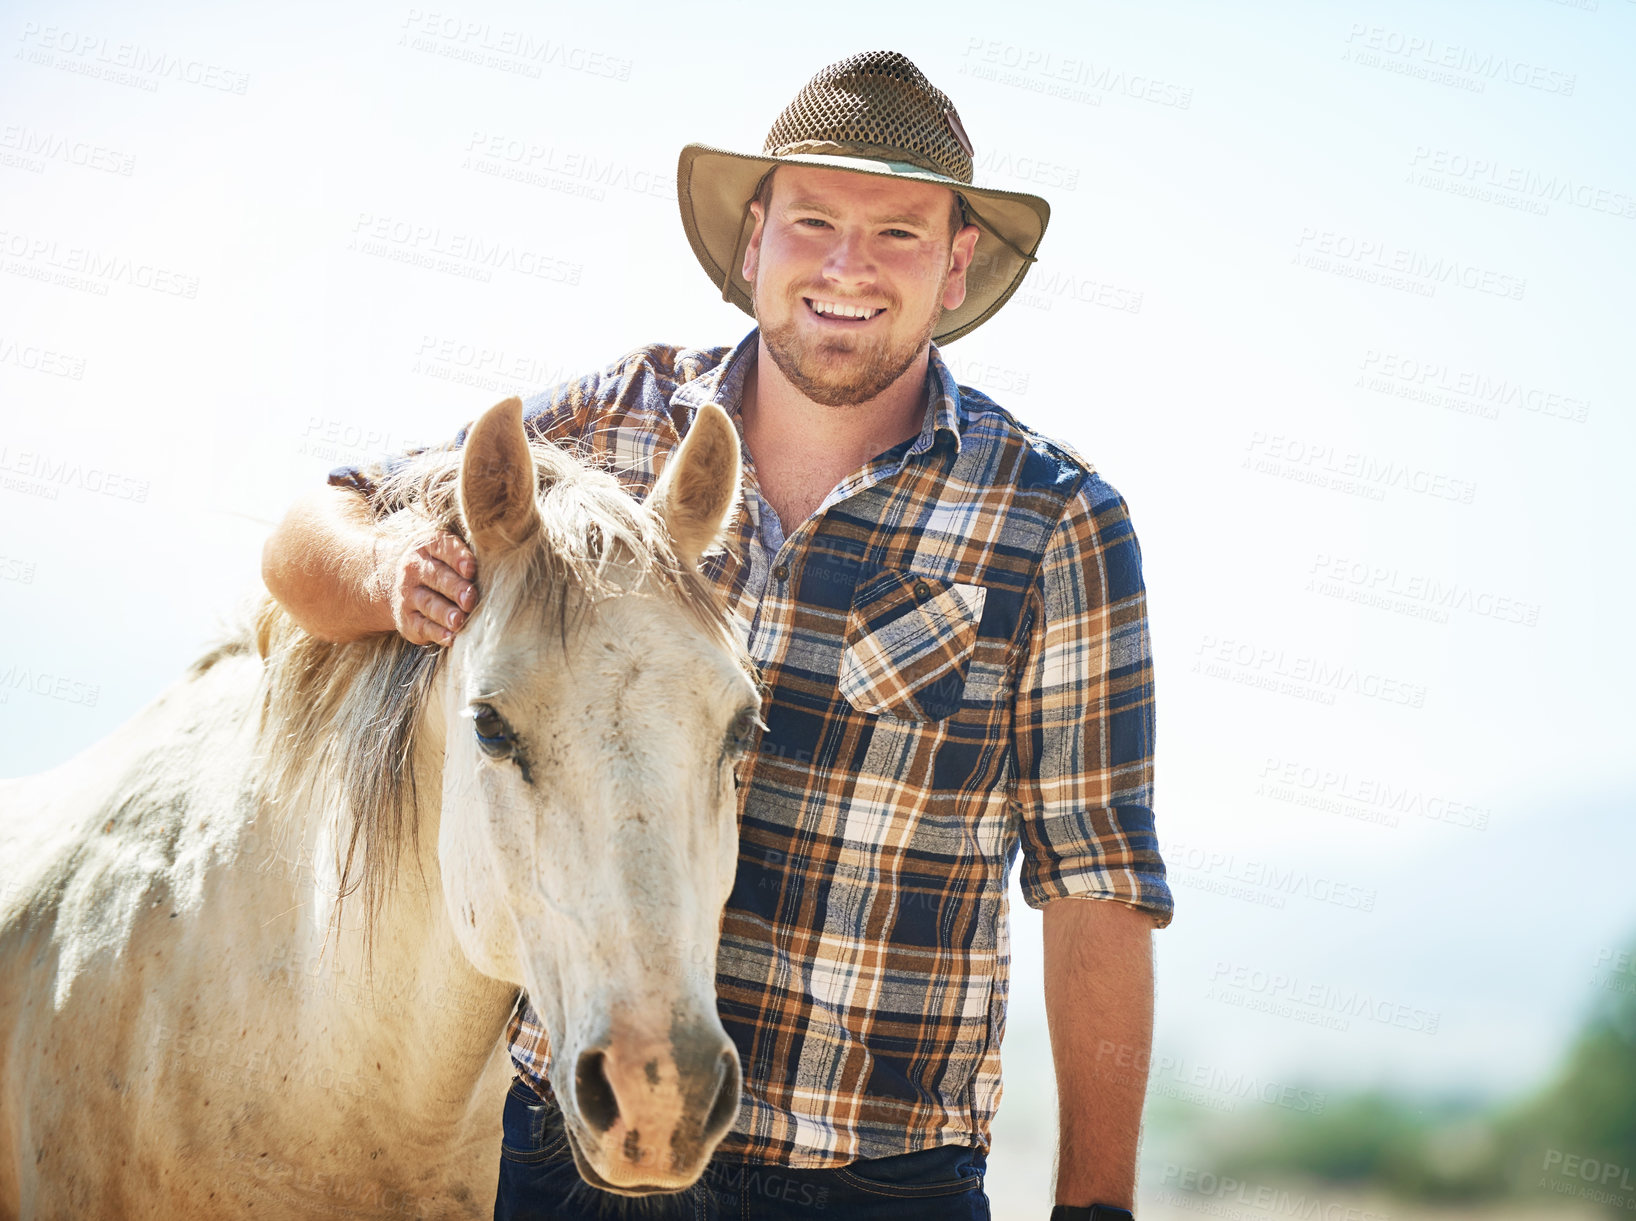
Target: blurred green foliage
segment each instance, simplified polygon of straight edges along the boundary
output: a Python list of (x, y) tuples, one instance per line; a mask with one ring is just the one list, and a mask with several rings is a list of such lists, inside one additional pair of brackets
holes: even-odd
[(1330, 1098), (1321, 1114), (1270, 1114), (1253, 1123), (1238, 1123), (1217, 1147), (1215, 1170), (1243, 1181), (1266, 1181), (1281, 1175), (1386, 1190), (1402, 1199), (1467, 1203), (1520, 1195), (1536, 1200), (1553, 1193), (1601, 1204), (1620, 1216), (1636, 1213), (1636, 948), (1604, 975), (1597, 999), (1550, 1083), (1534, 1093), (1496, 1106), (1461, 1099), (1421, 1100), (1381, 1091)]

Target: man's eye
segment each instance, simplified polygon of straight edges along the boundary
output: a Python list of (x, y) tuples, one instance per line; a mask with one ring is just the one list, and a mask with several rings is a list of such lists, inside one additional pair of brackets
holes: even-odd
[(827, 227), (827, 222), (819, 218), (813, 218), (809, 217), (798, 220), (796, 224), (815, 227)]
[(887, 236), (905, 238), (914, 238), (917, 234), (901, 229), (890, 229), (885, 231)]
[(514, 740), (506, 722), (490, 705), (476, 704), (471, 710), (477, 742), (484, 753), (494, 758), (503, 758), (509, 756), (513, 750)]

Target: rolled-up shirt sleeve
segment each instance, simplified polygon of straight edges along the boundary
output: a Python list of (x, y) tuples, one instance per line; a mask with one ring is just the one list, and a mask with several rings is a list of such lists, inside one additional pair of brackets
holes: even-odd
[(1170, 923), (1174, 907), (1157, 841), (1153, 807), (1155, 709), (1152, 660), (1140, 550), (1123, 497), (1094, 472), (1085, 477), (1054, 530), (1030, 597), (1030, 623), (1018, 680), (1013, 745), (1016, 768), (1014, 807), (1022, 853), (1021, 885), (1026, 902), (1036, 908), (1063, 897), (1111, 898), (1148, 911), (1159, 928)]
[[(557, 440), (576, 435), (584, 428), (587, 412), (593, 401), (598, 378), (595, 374), (536, 393), (523, 401), (524, 426), (531, 438)], [(327, 481), (331, 486), (348, 488), (365, 496), (381, 512), (397, 506), (379, 504), (380, 486), (415, 457), (434, 449), (459, 449), (463, 445), (470, 427), (469, 423), (459, 429), (451, 441), (438, 445), (416, 447), (392, 456), (385, 456), (364, 464), (338, 467), (328, 472)]]
[(416, 449), (393, 457), (379, 459), (362, 465), (337, 467), (329, 472), (327, 482), (332, 486), (349, 488), (374, 501), (378, 493), (379, 486), (387, 476), (424, 449)]

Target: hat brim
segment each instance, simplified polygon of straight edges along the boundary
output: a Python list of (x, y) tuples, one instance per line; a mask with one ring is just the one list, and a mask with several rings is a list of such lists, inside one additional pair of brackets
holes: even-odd
[(678, 163), (677, 194), (683, 225), (696, 258), (725, 299), (755, 318), (751, 284), (742, 275), (743, 256), (754, 226), (747, 206), (764, 174), (780, 165), (809, 165), (878, 177), (908, 179), (948, 187), (969, 201), (968, 214), (982, 232), (966, 276), (966, 298), (958, 308), (944, 311), (932, 339), (941, 345), (965, 335), (993, 315), (1016, 292), (1032, 263), (1051, 211), (1045, 199), (1025, 193), (975, 187), (907, 163), (852, 156), (800, 154), (779, 157), (744, 154), (691, 143), (682, 149)]

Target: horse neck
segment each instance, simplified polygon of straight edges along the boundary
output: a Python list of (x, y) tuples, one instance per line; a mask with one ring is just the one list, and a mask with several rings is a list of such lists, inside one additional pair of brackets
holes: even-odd
[(334, 821), (316, 817), (305, 830), (315, 868), (303, 877), (301, 943), (308, 976), (320, 980), (312, 998), (327, 1029), (338, 1031), (364, 1069), (382, 1064), (381, 1072), (396, 1073), (400, 1098), (417, 1100), (438, 1118), (462, 1115), (493, 1102), (478, 1096), (478, 1086), (496, 1053), (518, 989), (476, 972), (457, 944), (444, 901), (437, 849), (442, 797), (444, 679), (440, 679), (415, 735), (413, 818), (419, 834), (406, 838), (393, 884), (388, 888), (367, 934), (361, 891), (345, 901), (339, 921), (333, 923), (334, 871), (321, 867), (334, 859)]

